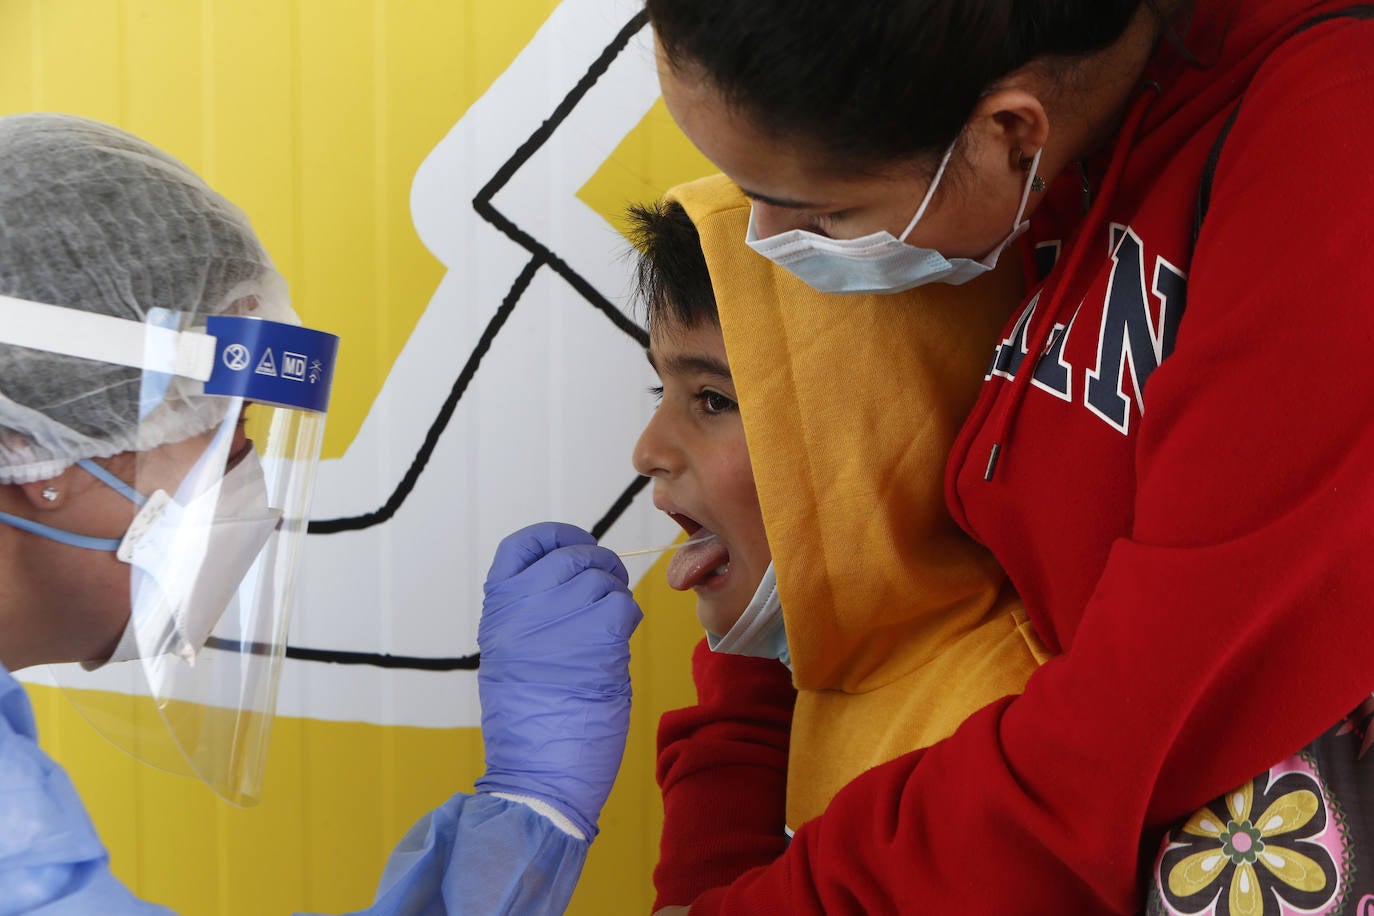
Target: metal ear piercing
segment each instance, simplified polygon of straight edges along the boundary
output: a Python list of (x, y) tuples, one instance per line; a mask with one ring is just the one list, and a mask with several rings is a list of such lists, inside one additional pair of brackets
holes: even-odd
[(40, 493), (41, 498), (48, 502), (55, 502), (59, 496), (59, 491), (54, 486), (46, 486)]
[[(1016, 167), (1023, 171), (1029, 172), (1034, 163), (1034, 157), (1026, 156), (1020, 148), (1012, 148), (1012, 158)], [(1043, 193), (1047, 188), (1047, 183), (1037, 174), (1032, 177), (1030, 188), (1034, 193)]]

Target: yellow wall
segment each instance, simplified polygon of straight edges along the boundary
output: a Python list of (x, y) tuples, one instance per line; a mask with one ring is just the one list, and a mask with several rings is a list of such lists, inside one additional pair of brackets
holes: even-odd
[[(499, 75), (558, 3), (549, 0), (0, 0), (0, 113), (54, 109), (97, 118), (129, 129), (179, 157), (247, 211), (292, 288), (294, 302), (306, 322), (344, 337), (325, 450), (328, 457), (342, 455), (444, 272), (412, 229), (408, 194), (415, 171), (435, 144)], [(348, 910), (366, 905), (390, 846), (414, 819), (456, 790), (469, 789), (481, 769), (480, 735), (473, 729), (436, 730), (291, 719), (276, 724), (264, 804), (251, 810), (231, 809), (198, 784), (135, 764), (85, 726), (58, 693), (31, 688), (45, 745), (71, 772), (113, 857), (115, 872), (139, 893), (189, 916)], [(689, 600), (667, 591), (657, 566), (637, 588), (647, 618), (633, 644), (636, 702), (628, 754), (571, 913), (646, 912), (661, 813), (652, 776), (653, 732), (660, 711), (691, 702), (687, 655), (698, 634)], [(710, 170), (674, 130), (660, 105), (629, 135), (579, 196), (611, 222), (619, 206)]]

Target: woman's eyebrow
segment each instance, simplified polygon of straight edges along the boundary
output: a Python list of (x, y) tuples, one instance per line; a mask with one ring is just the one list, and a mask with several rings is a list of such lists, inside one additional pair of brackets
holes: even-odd
[(763, 203), (780, 208), (814, 210), (824, 209), (821, 205), (816, 203), (768, 196), (761, 193), (741, 188), (742, 193), (751, 200)]

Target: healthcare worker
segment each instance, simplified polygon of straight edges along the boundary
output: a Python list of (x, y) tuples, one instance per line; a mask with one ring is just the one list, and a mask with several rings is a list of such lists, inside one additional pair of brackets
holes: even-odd
[[(950, 453), (945, 494), (955, 520), (1004, 566), (1052, 658), (1031, 676), (1024, 692), (974, 712), (949, 739), (858, 776), (775, 862), (695, 900), (691, 913), (1245, 914), (1374, 913), (1374, 674), (1362, 649), (1373, 641), (1374, 365), (1369, 356), (1373, 229), (1374, 7), (1335, 0), (648, 0), (666, 107), (696, 146), (753, 198), (751, 229), (738, 240), (821, 290), (891, 292), (930, 283), (964, 283), (1009, 260), (1025, 268), (1028, 295), (987, 356), (979, 397)], [(730, 721), (768, 721), (727, 681), (715, 693), (737, 700)], [(697, 804), (748, 804), (696, 783)], [(740, 388), (741, 411), (769, 409)]]
[[(28, 697), (10, 672), (45, 664), (94, 727), (151, 764), (197, 777), (230, 802), (249, 805), (259, 797), (299, 558), (332, 378), (336, 338), (299, 326), (281, 279), (243, 214), (178, 161), (113, 126), (65, 115), (26, 114), (0, 120), (0, 915), (166, 912), (134, 898), (110, 873), (107, 855), (68, 777), (40, 748)], [(478, 639), (487, 769), (475, 795), (457, 795), (416, 824), (387, 864), (373, 913), (537, 912), (562, 909), (572, 890), (623, 751), (629, 708), (627, 639), (640, 619), (619, 560), (578, 528), (548, 523), (515, 533), (499, 546), (488, 580)]]

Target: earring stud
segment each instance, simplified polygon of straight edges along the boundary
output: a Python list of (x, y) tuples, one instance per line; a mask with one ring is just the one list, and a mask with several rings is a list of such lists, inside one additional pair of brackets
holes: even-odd
[(1046, 182), (1037, 174), (1032, 178), (1031, 185), (1031, 190), (1036, 193), (1043, 193), (1047, 187)]
[(59, 496), (59, 491), (53, 486), (46, 487), (40, 492), (41, 498), (48, 502), (55, 502)]

